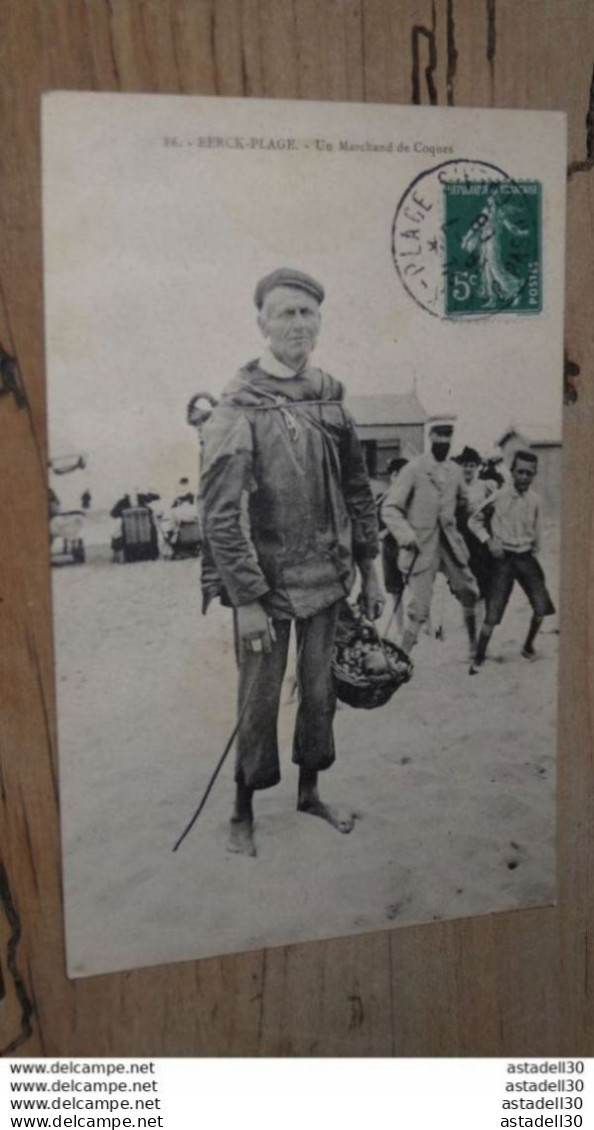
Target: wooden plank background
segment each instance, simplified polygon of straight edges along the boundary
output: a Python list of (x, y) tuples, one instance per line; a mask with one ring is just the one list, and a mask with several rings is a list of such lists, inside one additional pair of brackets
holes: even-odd
[[(0, 10), (0, 800), (0, 1049), (17, 1055), (509, 1055), (594, 1054), (593, 946), (594, 808), (591, 699), (594, 676), (594, 604), (587, 585), (594, 563), (592, 538), (594, 455), (592, 442), (594, 333), (591, 298), (594, 290), (594, 4), (582, 0), (4, 0)], [(390, 931), (369, 936), (68, 982), (64, 970), (46, 506), (46, 459), (40, 210), (39, 92), (52, 88), (163, 92), (559, 109), (568, 111), (570, 128), (567, 302), (565, 396), (564, 537), (558, 907)]]

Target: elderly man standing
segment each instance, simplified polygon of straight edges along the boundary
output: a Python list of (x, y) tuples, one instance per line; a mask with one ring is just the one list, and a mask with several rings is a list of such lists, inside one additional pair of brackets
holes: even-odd
[(439, 569), (444, 572), (452, 591), (462, 605), (472, 654), (476, 639), (475, 605), (479, 597), (477, 583), (470, 570), (468, 549), (456, 525), (456, 508), (464, 499), (463, 481), (460, 469), (449, 457), (454, 424), (441, 418), (429, 426), (429, 450), (411, 460), (390, 486), (381, 509), (382, 520), (400, 547), (400, 567), (405, 573), (411, 570), (409, 580), (409, 597), (402, 647), (409, 654), (417, 641), (421, 628), (429, 618), (433, 585)]
[[(336, 696), (330, 669), (340, 604), (352, 586), (358, 566), (366, 612), (373, 619), (381, 614), (383, 603), (373, 560), (379, 550), (375, 505), (354, 424), (343, 405), (343, 385), (309, 362), (319, 334), (324, 290), (320, 283), (301, 271), (282, 268), (263, 278), (254, 290), (259, 326), (268, 346), (261, 356), (243, 367), (229, 385), (203, 430), (202, 496), (205, 538), (220, 581), (221, 600), (234, 608), (239, 687), (235, 809), (231, 823), (230, 849), (255, 856), (252, 801), (254, 791), (274, 786), (280, 778), (277, 726), (281, 689), (286, 667), (292, 621), (296, 627), (299, 698), (292, 757), (299, 768), (297, 809), (321, 817), (341, 833), (352, 831), (352, 818), (343, 818), (318, 797), (318, 774), (336, 760), (332, 730)], [(213, 595), (211, 573), (208, 594)]]

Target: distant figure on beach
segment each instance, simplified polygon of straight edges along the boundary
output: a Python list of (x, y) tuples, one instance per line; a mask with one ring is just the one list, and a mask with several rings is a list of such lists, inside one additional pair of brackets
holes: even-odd
[(470, 674), (476, 674), (482, 666), (493, 630), (502, 621), (515, 581), (519, 583), (529, 600), (533, 613), (521, 653), (527, 660), (535, 657), (534, 643), (544, 617), (555, 614), (555, 608), (547, 589), (544, 573), (537, 556), (540, 545), (540, 498), (531, 485), (537, 473), (538, 459), (537, 454), (529, 450), (517, 450), (511, 466), (512, 482), (506, 484), (469, 518), (469, 528), (482, 543), (487, 546), (492, 556), (492, 572), (487, 598), (485, 620), (479, 634), (476, 653), (470, 669)]
[(111, 518), (120, 518), (125, 510), (136, 508), (146, 508), (150, 510), (152, 503), (159, 500), (160, 496), (156, 492), (147, 490), (143, 492), (139, 491), (137, 487), (121, 497), (114, 505), (110, 512)]
[(197, 496), (191, 488), (188, 477), (183, 477), (179, 479), (177, 493), (174, 498), (171, 505), (172, 510), (181, 506), (188, 505), (196, 507), (197, 501)]
[(364, 609), (370, 619), (380, 616), (384, 603), (373, 560), (378, 552), (378, 529), (374, 501), (354, 422), (343, 405), (343, 384), (309, 362), (321, 327), (322, 284), (299, 270), (280, 268), (259, 281), (254, 293), (258, 325), (268, 345), (261, 355), (241, 368), (203, 426), (202, 503), (209, 569), (205, 579), (205, 603), (216, 593), (212, 563), (219, 575), (218, 595), (233, 607), (239, 672), (239, 687), (235, 809), (231, 821), (230, 850), (254, 856), (253, 792), (276, 785), (280, 778), (277, 724), (292, 621), (296, 629), (299, 699), (292, 756), (299, 769), (297, 810), (320, 817), (341, 833), (353, 829), (352, 815), (340, 815), (319, 798), (318, 775), (335, 761), (333, 726), (336, 698), (331, 666), (340, 605), (354, 582), (356, 565), (360, 574)]
[(48, 497), (49, 515), (50, 519), (60, 513), (61, 509), (61, 502), (55, 491), (50, 487), (48, 490)]
[(196, 493), (191, 489), (188, 477), (181, 477), (178, 482), (177, 491), (167, 515), (160, 523), (160, 528), (164, 533), (165, 543), (164, 547), (172, 557), (190, 556), (198, 556), (202, 541), (201, 528), (198, 510), (198, 501)]

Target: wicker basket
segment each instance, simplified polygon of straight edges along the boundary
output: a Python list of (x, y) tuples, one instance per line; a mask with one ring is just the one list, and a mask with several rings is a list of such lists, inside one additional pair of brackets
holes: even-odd
[[(371, 709), (386, 704), (398, 688), (410, 680), (413, 670), (413, 666), (408, 656), (392, 641), (381, 638), (371, 622), (345, 602), (345, 611), (341, 611), (339, 626), (332, 664), (332, 668), (337, 696), (342, 701), (355, 708)], [(345, 648), (361, 643), (368, 643), (372, 638), (388, 663), (389, 671), (374, 674), (355, 670), (344, 662)]]

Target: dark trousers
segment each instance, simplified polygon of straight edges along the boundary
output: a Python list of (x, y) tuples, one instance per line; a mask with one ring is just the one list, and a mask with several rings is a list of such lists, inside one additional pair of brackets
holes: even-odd
[[(249, 693), (249, 701), (238, 732), (235, 778), (241, 777), (246, 786), (255, 790), (274, 786), (281, 779), (278, 743), (278, 718), (282, 686), (287, 664), (290, 634), (292, 620), (273, 621), (276, 638), (269, 654), (246, 651), (239, 666), (238, 711), (242, 711)], [(297, 675), (299, 698), (293, 745), (293, 763), (316, 771), (328, 768), (335, 761), (335, 749), (332, 729), (336, 700), (331, 665), (340, 601), (309, 618), (295, 621), (297, 648)]]
[(554, 614), (555, 608), (547, 589), (544, 573), (540, 564), (532, 552), (516, 553), (505, 551), (503, 558), (493, 558), (490, 586), (487, 598), (485, 622), (489, 627), (495, 627), (501, 622), (516, 580), (528, 598), (534, 615), (541, 618)]

